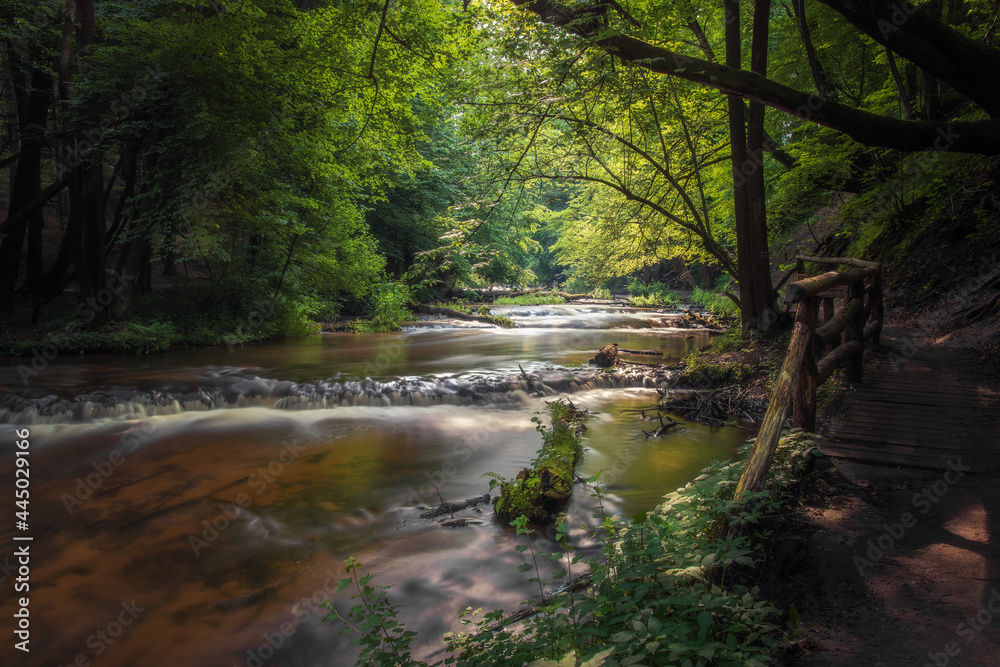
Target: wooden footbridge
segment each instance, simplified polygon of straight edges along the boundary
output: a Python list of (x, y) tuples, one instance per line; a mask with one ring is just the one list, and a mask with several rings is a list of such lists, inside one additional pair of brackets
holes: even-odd
[[(825, 455), (872, 464), (922, 469), (948, 469), (949, 462), (962, 458), (963, 464), (976, 470), (976, 433), (983, 426), (970, 416), (982, 402), (976, 388), (962, 382), (958, 369), (949, 367), (947, 355), (935, 355), (908, 331), (891, 329), (883, 333), (883, 310), (880, 266), (876, 263), (850, 258), (818, 258), (798, 256), (798, 280), (787, 286), (784, 301), (797, 309), (792, 337), (764, 419), (737, 490), (737, 495), (762, 489), (781, 433), (791, 411), (792, 426), (816, 432), (816, 389), (842, 365), (853, 388), (819, 446)], [(805, 263), (846, 266), (850, 269), (809, 276), (804, 273)], [(878, 344), (884, 335), (886, 344), (879, 347), (866, 373), (862, 362), (866, 342)]]

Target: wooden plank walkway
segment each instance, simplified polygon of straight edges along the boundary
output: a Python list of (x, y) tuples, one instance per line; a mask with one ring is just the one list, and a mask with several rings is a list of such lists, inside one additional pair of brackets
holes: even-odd
[[(981, 472), (994, 452), (983, 450), (996, 434), (984, 432), (983, 411), (985, 402), (996, 398), (982, 394), (984, 390), (962, 372), (962, 367), (974, 362), (974, 355), (959, 350), (907, 345), (917, 332), (900, 329), (887, 329), (882, 336), (883, 349), (869, 353), (862, 382), (845, 400), (837, 417), (827, 424), (821, 450), (829, 456), (850, 459), (872, 464), (939, 470), (948, 469), (948, 460), (957, 461), (960, 457), (964, 465), (973, 465), (973, 471)], [(913, 352), (915, 346), (916, 354), (907, 359), (903, 352)]]

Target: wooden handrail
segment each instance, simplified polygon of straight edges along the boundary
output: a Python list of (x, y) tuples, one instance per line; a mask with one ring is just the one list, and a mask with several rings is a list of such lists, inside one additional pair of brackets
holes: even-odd
[[(843, 265), (856, 267), (846, 272), (832, 271), (787, 285), (785, 300), (787, 304), (798, 304), (792, 338), (763, 421), (736, 490), (736, 498), (762, 490), (791, 404), (793, 427), (815, 431), (816, 411), (816, 390), (842, 365), (846, 365), (848, 381), (861, 382), (864, 343), (870, 339), (877, 343), (882, 326), (883, 312), (880, 264), (849, 258), (816, 258), (799, 255), (796, 259), (800, 270), (806, 262)], [(838, 286), (849, 286), (849, 292), (839, 313), (833, 314), (833, 297), (825, 292)], [(742, 528), (728, 521), (724, 534), (734, 537), (743, 533)], [(826, 321), (817, 329), (818, 314), (822, 305), (827, 314)], [(842, 343), (823, 357), (823, 350), (839, 338)]]
[(871, 267), (857, 268), (845, 273), (831, 271), (815, 277), (808, 278), (788, 285), (786, 289), (785, 304), (791, 304), (797, 303), (809, 297), (839, 286), (851, 285), (860, 280), (872, 277), (879, 272), (879, 267)]
[(866, 260), (851, 258), (831, 258), (813, 257), (801, 255), (795, 257), (796, 261), (833, 265), (847, 265), (859, 268), (879, 267), (879, 263)]
[(816, 330), (817, 339), (822, 339), (823, 344), (828, 345), (837, 340), (846, 329), (851, 320), (855, 319), (862, 310), (862, 303), (858, 300), (852, 300), (836, 315)]

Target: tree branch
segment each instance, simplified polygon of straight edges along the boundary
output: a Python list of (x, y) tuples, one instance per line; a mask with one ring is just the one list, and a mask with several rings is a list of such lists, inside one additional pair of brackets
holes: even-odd
[[(907, 151), (929, 150), (934, 149), (985, 155), (1000, 154), (1000, 120), (992, 120), (954, 123), (898, 120), (854, 108), (805, 93), (758, 75), (683, 55), (627, 35), (613, 35), (603, 38), (595, 38), (594, 43), (621, 58), (623, 62), (637, 65), (654, 72), (687, 80), (775, 108), (797, 116), (803, 120), (823, 125), (844, 133), (862, 144)], [(546, 0), (510, 0), (515, 4), (535, 13), (548, 22), (565, 27), (568, 21), (565, 14)], [(1000, 87), (1000, 77), (996, 77), (990, 87)], [(977, 54), (983, 52), (984, 48), (972, 43)], [(941, 80), (951, 83), (951, 77), (940, 75)], [(580, 34), (581, 29), (566, 28)], [(833, 7), (832, 0), (823, 0)], [(984, 49), (993, 54), (994, 49)]]

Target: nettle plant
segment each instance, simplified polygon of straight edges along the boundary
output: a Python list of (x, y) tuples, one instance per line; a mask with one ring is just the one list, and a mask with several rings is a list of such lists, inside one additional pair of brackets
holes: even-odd
[[(466, 609), (459, 622), (467, 629), (442, 638), (450, 654), (436, 665), (479, 666), (520, 663), (533, 667), (654, 665), (764, 667), (776, 648), (801, 639), (796, 627), (789, 632), (776, 624), (778, 610), (759, 598), (759, 590), (726, 580), (734, 569), (754, 566), (753, 543), (763, 535), (752, 527), (777, 507), (781, 490), (799, 476), (812, 448), (808, 438), (794, 436), (779, 444), (769, 488), (736, 504), (732, 497), (751, 444), (744, 445), (740, 461), (713, 461), (697, 479), (673, 493), (656, 510), (627, 519), (606, 515), (599, 486), (594, 487), (599, 507), (592, 537), (603, 545), (600, 556), (584, 559), (567, 547), (568, 523), (563, 516), (556, 524), (556, 542), (562, 550), (540, 555), (531, 541), (532, 531), (523, 517), (511, 522), (518, 534), (528, 541), (517, 550), (530, 555), (521, 570), (534, 571), (541, 598), (534, 602), (537, 613), (515, 623), (505, 623), (503, 612)], [(358, 564), (350, 559), (342, 588), (354, 583), (357, 603), (345, 617), (336, 611), (330, 616), (350, 624), (343, 631), (358, 631), (362, 654), (358, 665), (427, 665), (410, 658), (409, 645), (413, 636), (396, 621), (397, 608), (387, 598), (388, 587), (372, 587), (369, 576), (357, 577)], [(749, 499), (752, 508), (739, 519), (750, 527), (749, 537), (730, 538), (721, 536), (726, 516)], [(539, 558), (549, 559), (557, 566), (549, 582), (543, 581)], [(570, 583), (544, 593), (544, 587), (564, 578)]]

